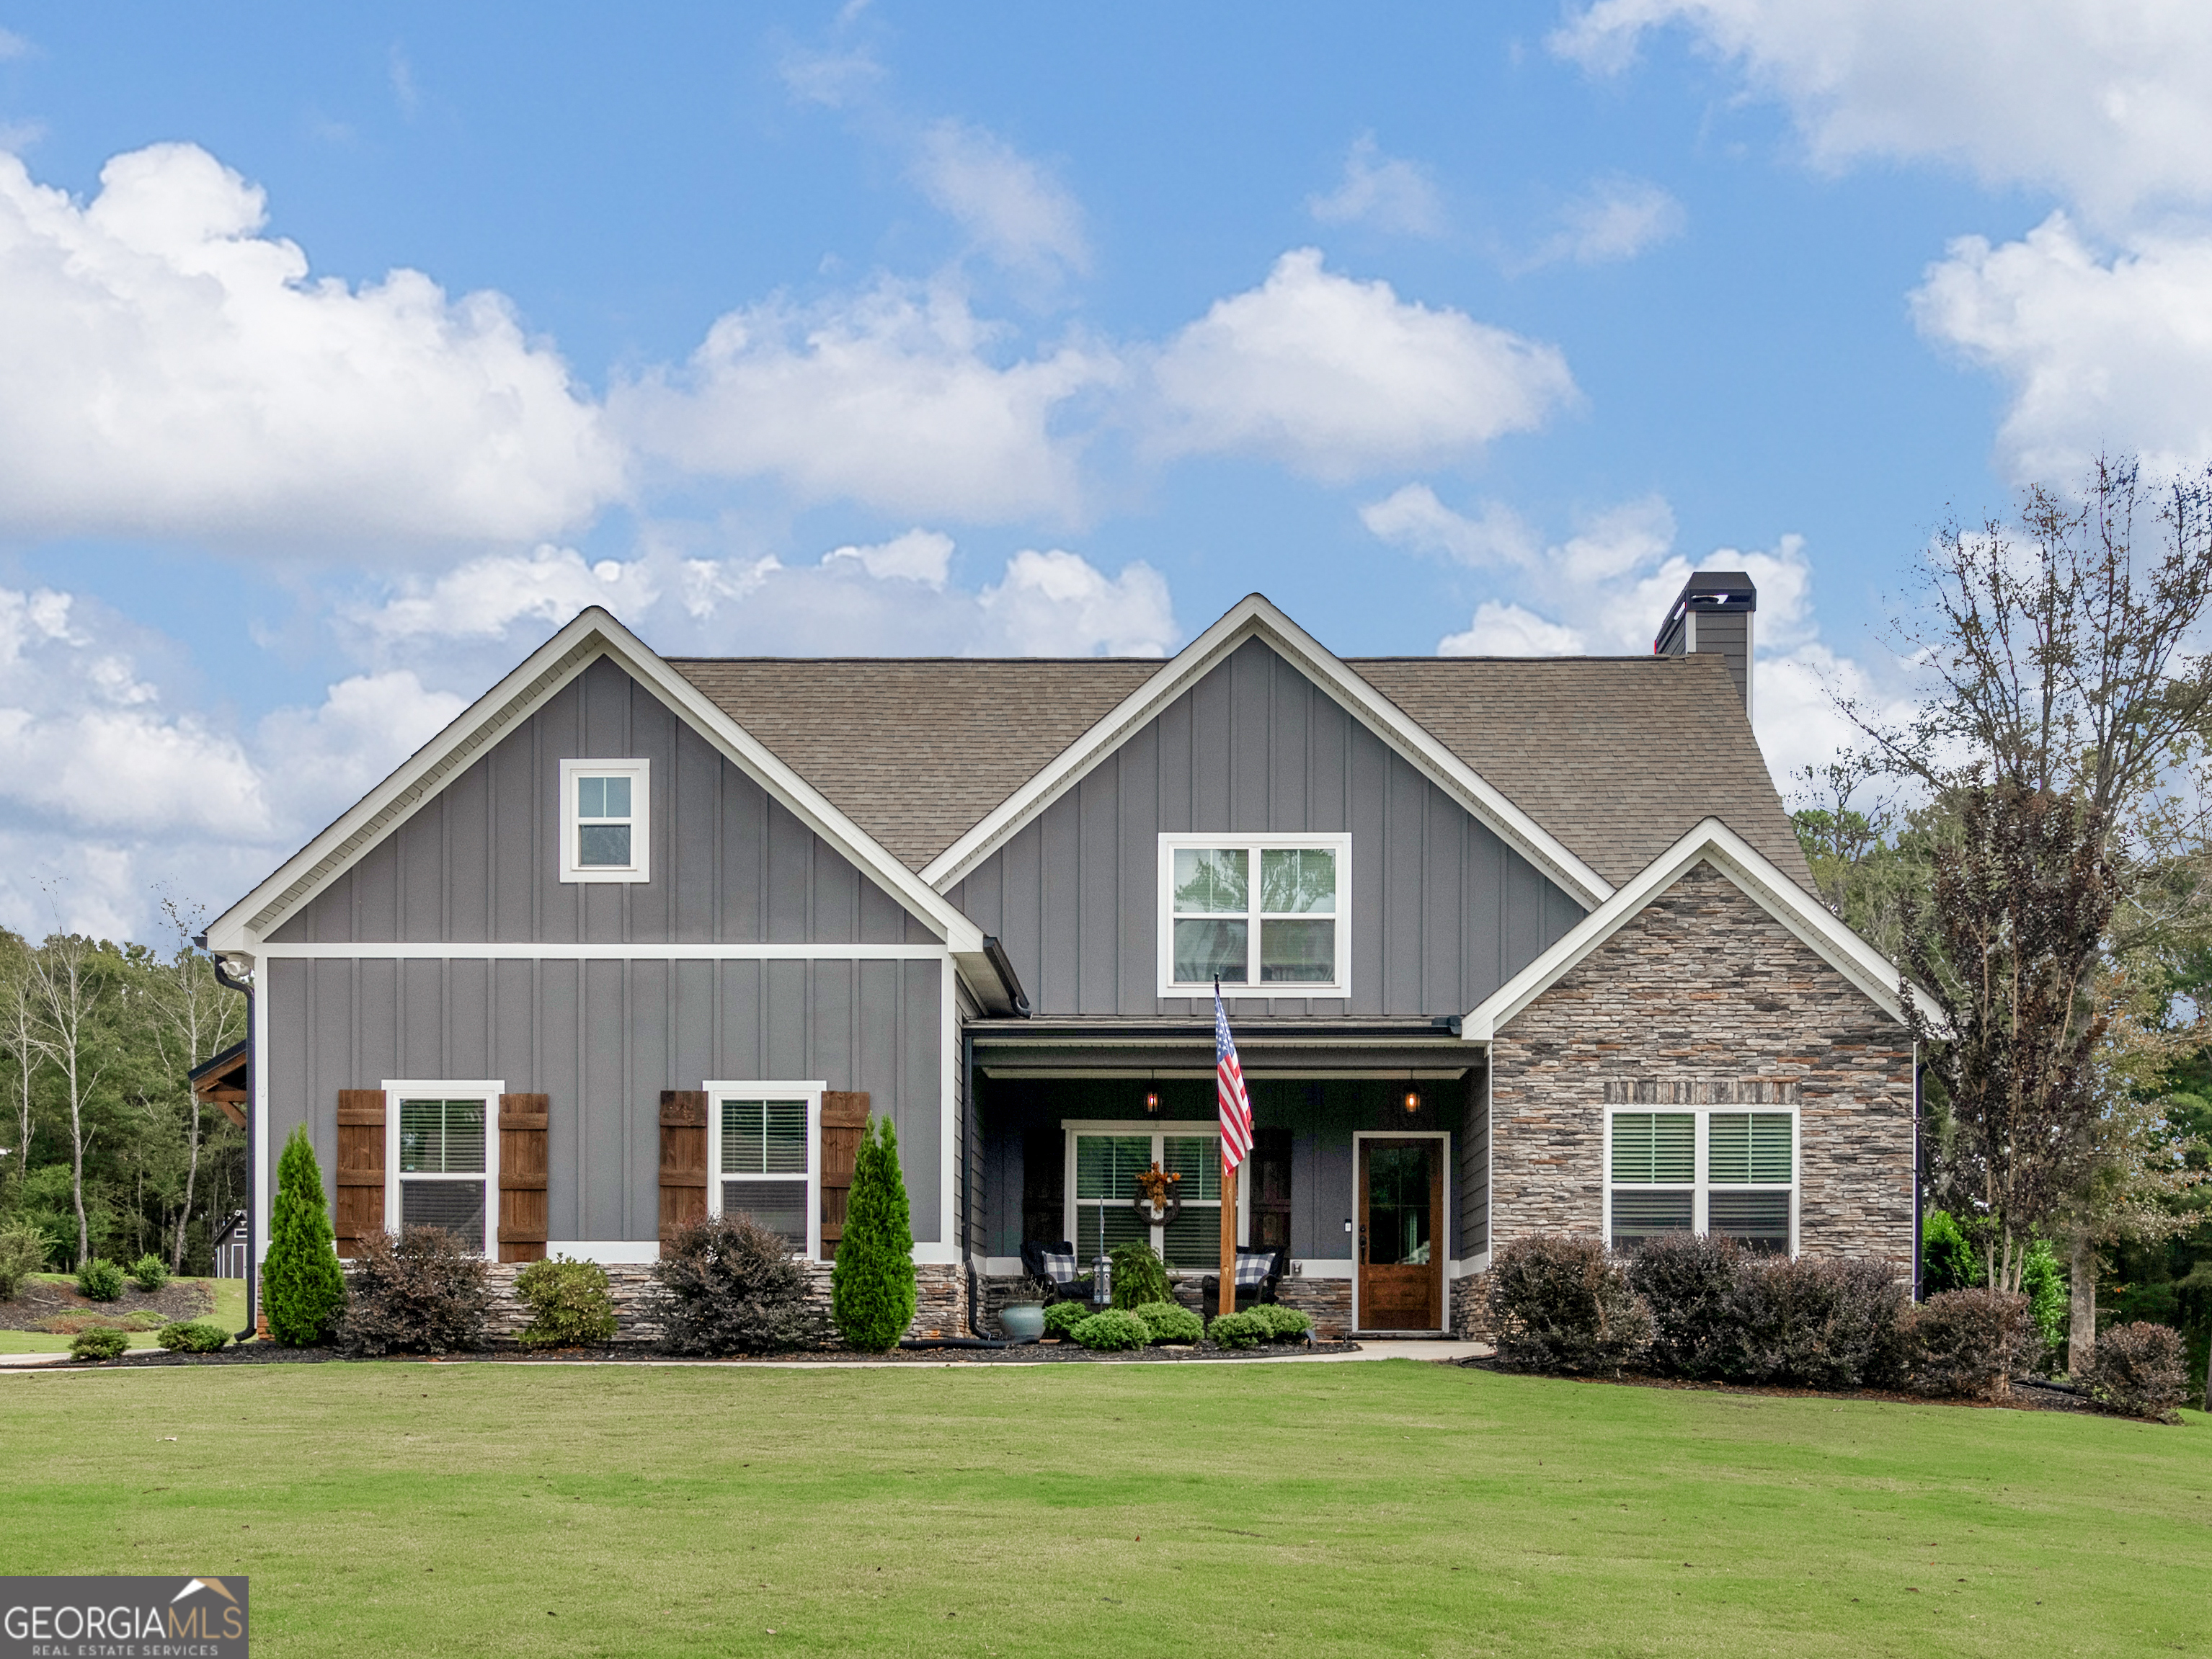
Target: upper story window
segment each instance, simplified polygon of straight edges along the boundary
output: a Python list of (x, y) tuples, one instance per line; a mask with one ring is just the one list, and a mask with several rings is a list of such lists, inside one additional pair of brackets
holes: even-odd
[(561, 879), (566, 882), (632, 882), (649, 879), (650, 809), (649, 761), (641, 760), (564, 760), (560, 763), (562, 808)]
[(1613, 1110), (1608, 1114), (1607, 1236), (1614, 1247), (1626, 1246), (1668, 1231), (1722, 1233), (1757, 1251), (1793, 1254), (1796, 1179), (1796, 1114), (1791, 1110), (1737, 1111), (1698, 1109), (1670, 1111)]
[(1350, 838), (1347, 835), (1171, 835), (1160, 837), (1160, 994), (1184, 996), (1211, 987), (1216, 977), (1247, 995), (1337, 997), (1348, 994)]

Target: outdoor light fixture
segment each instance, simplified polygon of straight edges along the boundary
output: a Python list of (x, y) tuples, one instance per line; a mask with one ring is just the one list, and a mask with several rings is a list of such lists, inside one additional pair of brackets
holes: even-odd
[(1160, 1110), (1160, 1097), (1157, 1089), (1157, 1076), (1156, 1072), (1149, 1075), (1148, 1088), (1144, 1098), (1145, 1109), (1148, 1115), (1157, 1116)]
[(1419, 1109), (1420, 1098), (1417, 1091), (1408, 1090), (1403, 1097), (1402, 1103), (1404, 1110), (1409, 1115), (1417, 1113)]

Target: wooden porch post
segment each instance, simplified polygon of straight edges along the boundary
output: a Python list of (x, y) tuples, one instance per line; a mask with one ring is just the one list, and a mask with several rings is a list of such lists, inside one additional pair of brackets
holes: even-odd
[(1237, 1291), (1234, 1277), (1236, 1243), (1237, 1168), (1227, 1160), (1224, 1141), (1221, 1177), (1220, 1261), (1218, 1311), (1221, 1315), (1234, 1313)]

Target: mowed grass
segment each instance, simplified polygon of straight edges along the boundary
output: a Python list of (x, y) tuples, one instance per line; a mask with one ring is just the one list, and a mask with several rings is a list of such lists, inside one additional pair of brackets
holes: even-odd
[[(246, 1316), (246, 1280), (240, 1279), (185, 1279), (172, 1282), (204, 1285), (212, 1288), (214, 1304), (212, 1312), (201, 1317), (211, 1319), (233, 1332), (244, 1328)], [(73, 1339), (70, 1335), (27, 1331), (0, 1330), (0, 1355), (67, 1352)], [(151, 1348), (158, 1346), (153, 1331), (126, 1333), (130, 1347)], [(53, 1282), (75, 1285), (74, 1275), (39, 1275)]]
[(2035, 1655), (2212, 1652), (2212, 1425), (2195, 1413), (2180, 1430), (2083, 1416), (1618, 1388), (1392, 1361), (1361, 1364), (1149, 1365), (845, 1370), (380, 1364), (0, 1376), (0, 1571), (248, 1574), (258, 1654), (1529, 1655)]

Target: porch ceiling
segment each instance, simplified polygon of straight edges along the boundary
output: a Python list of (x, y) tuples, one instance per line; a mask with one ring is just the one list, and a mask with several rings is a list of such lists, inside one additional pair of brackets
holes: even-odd
[[(1212, 1071), (1214, 1031), (1211, 1020), (1133, 1020), (1103, 1018), (972, 1021), (966, 1028), (978, 1069), (989, 1077), (1141, 1074), (1210, 1076)], [(1456, 1020), (1355, 1019), (1279, 1020), (1246, 1025), (1236, 1033), (1240, 1061), (1249, 1075), (1382, 1073), (1433, 1078), (1456, 1077), (1483, 1063), (1487, 1046), (1462, 1039), (1451, 1029)]]

